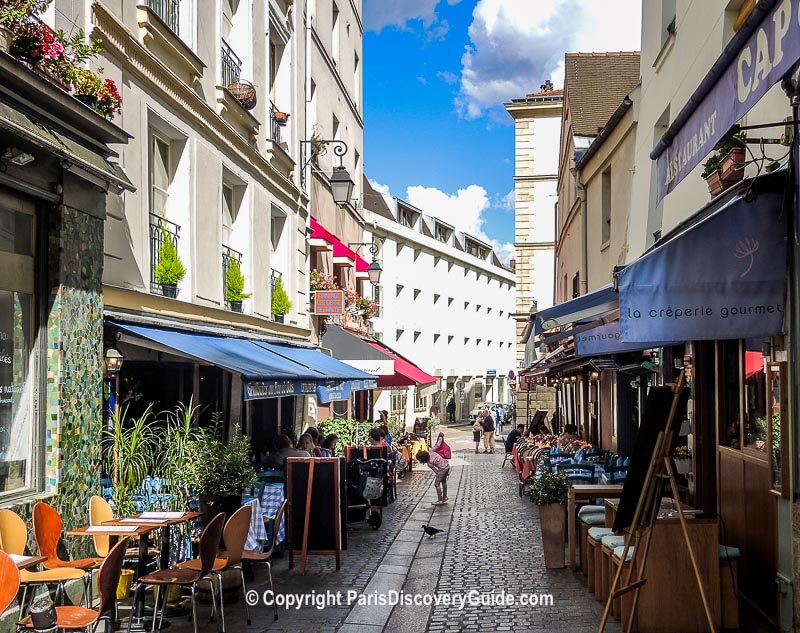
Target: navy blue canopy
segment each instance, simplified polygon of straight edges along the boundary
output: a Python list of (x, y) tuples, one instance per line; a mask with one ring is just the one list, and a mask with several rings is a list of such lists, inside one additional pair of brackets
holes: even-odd
[(535, 331), (537, 335), (547, 330), (588, 319), (616, 310), (618, 306), (618, 295), (611, 283), (592, 292), (585, 294), (542, 311), (535, 316)]

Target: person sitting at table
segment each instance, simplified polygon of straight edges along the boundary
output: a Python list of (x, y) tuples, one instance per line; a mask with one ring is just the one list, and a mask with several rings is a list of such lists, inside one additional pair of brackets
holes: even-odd
[(278, 434), (273, 442), (273, 449), (269, 454), (266, 460), (266, 465), (272, 468), (283, 469), (285, 465), (285, 459), (288, 457), (309, 457), (309, 452), (293, 448), (290, 438), (285, 434)]
[(315, 448), (313, 439), (311, 435), (307, 433), (303, 433), (298, 440), (297, 447), (295, 447), (301, 451), (305, 451), (309, 456), (314, 456), (314, 448)]
[(368, 438), (368, 444), (371, 446), (388, 446), (381, 431), (379, 428), (374, 428), (369, 431)]
[(338, 436), (334, 434), (330, 434), (326, 436), (321, 445), (322, 450), (329, 452), (328, 456), (332, 457), (336, 455), (336, 447), (338, 440)]
[(309, 435), (312, 439), (313, 443), (313, 447), (311, 451), (313, 457), (323, 457), (324, 455), (322, 451), (321, 446), (322, 437), (317, 428), (312, 426), (311, 426), (306, 429), (305, 433)]
[(579, 439), (577, 434), (578, 430), (577, 426), (573, 424), (568, 424), (564, 426), (564, 431), (559, 437), (559, 441), (573, 441)]
[(388, 427), (385, 423), (379, 427), (381, 431), (385, 441), (388, 446), (391, 446), (393, 440)]
[(523, 435), (525, 428), (525, 424), (518, 424), (515, 429), (510, 432), (506, 437), (505, 442), (505, 453), (511, 453), (513, 448), (515, 444)]

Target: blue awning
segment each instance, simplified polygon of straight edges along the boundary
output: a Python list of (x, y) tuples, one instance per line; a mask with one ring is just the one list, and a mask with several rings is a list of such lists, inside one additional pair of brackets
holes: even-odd
[(535, 331), (537, 335), (548, 330), (591, 318), (618, 309), (618, 295), (611, 283), (594, 291), (539, 312), (536, 316), (535, 323)]
[(123, 332), (152, 342), (187, 357), (212, 364), (243, 377), (245, 400), (297, 395), (314, 395), (320, 385), (332, 390), (339, 389), (343, 382), (348, 382), (342, 389), (353, 390), (374, 388), (376, 377), (323, 354), (317, 350), (248, 339), (228, 337), (141, 325), (114, 322), (112, 326)]
[(608, 323), (600, 322), (600, 325), (579, 332), (574, 335), (575, 353), (576, 357), (589, 357), (610, 355), (659, 347), (663, 344), (656, 342), (638, 342), (634, 343), (624, 342), (621, 337), (620, 320), (614, 320)]
[(784, 205), (785, 174), (774, 174), (743, 184), (736, 194), (713, 202), (662, 240), (657, 246), (618, 273), (621, 340), (627, 343), (654, 341), (673, 342), (745, 338), (783, 333), (786, 295), (787, 215)]

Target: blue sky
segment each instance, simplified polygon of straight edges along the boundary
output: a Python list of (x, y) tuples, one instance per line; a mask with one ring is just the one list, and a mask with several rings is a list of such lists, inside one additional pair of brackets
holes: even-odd
[(365, 173), (372, 181), (385, 186), (385, 190), (469, 232), (489, 240), (509, 258), (514, 235), (513, 192), (514, 132), (512, 122), (501, 103), (537, 90), (545, 79), (552, 78), (558, 88), (563, 82), (563, 54), (568, 50), (639, 50), (640, 0), (364, 0)]

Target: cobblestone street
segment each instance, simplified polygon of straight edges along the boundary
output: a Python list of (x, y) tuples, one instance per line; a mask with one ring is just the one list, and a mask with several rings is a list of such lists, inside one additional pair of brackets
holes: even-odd
[[(419, 465), (398, 484), (398, 500), (385, 511), (383, 525), (375, 532), (365, 523), (348, 524), (348, 550), (342, 554), (342, 569), (336, 573), (333, 557), (310, 557), (306, 576), (288, 570), (288, 555), (276, 560), (273, 570), (276, 590), (280, 593), (303, 595), (355, 591), (364, 596), (383, 595), (402, 590), (405, 595), (463, 596), (473, 589), (488, 597), (503, 591), (516, 597), (523, 594), (552, 595), (553, 606), (531, 607), (479, 606), (394, 606), (346, 604), (318, 609), (311, 605), (289, 611), (281, 608), (278, 621), (273, 621), (271, 608), (261, 605), (250, 608), (253, 626), (246, 628), (242, 602), (226, 608), (228, 631), (327, 633), (444, 633), (486, 630), (516, 632), (527, 631), (585, 633), (595, 632), (603, 606), (586, 591), (583, 576), (565, 569), (546, 571), (544, 567), (536, 507), (517, 495), (516, 476), (508, 464), (501, 470), (502, 449), (493, 455), (472, 453), (467, 430), (445, 430), (454, 451), (449, 489), (450, 504), (440, 509), (430, 505), (435, 498), (432, 475)], [(256, 569), (256, 579), (247, 587), (262, 593), (268, 586), (264, 569)], [(446, 532), (433, 538), (424, 535), (421, 525), (430, 524)], [(192, 625), (183, 618), (173, 619), (173, 631), (190, 631)], [(204, 630), (211, 630), (207, 607), (201, 607), (201, 623)], [(607, 630), (616, 633), (621, 629), (613, 620)]]

